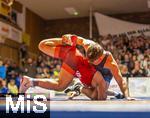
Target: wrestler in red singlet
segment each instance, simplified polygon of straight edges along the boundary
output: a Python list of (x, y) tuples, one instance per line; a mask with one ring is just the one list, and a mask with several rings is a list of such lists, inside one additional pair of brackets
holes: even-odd
[(74, 75), (75, 75), (76, 71), (79, 71), (81, 75), (80, 80), (83, 84), (87, 86), (91, 86), (91, 82), (94, 74), (95, 74), (96, 70), (93, 66), (88, 63), (88, 60), (83, 57), (81, 53), (77, 50), (75, 46), (57, 46), (55, 50), (55, 57), (61, 59), (62, 59), (63, 63), (62, 68), (66, 70), (68, 72)]

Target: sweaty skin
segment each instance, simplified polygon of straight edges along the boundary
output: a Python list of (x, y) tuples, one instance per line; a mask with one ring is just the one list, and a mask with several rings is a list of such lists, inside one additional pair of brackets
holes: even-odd
[[(88, 88), (83, 91), (87, 91), (86, 93), (85, 94), (92, 99), (105, 100), (106, 98), (106, 84), (104, 80), (103, 81), (102, 76), (100, 72), (98, 72), (91, 70), (87, 70), (93, 67), (87, 68), (85, 67), (82, 55), (79, 52), (75, 47), (66, 45), (62, 39), (63, 38), (56, 38), (54, 39), (48, 39), (41, 41), (39, 45), (39, 49), (44, 53), (55, 58), (58, 58), (63, 60), (62, 68), (61, 69), (59, 79), (57, 82), (50, 82), (41, 80), (37, 80), (33, 81), (34, 83), (34, 85), (49, 89), (60, 91), (64, 90), (72, 81), (74, 77), (75, 72), (79, 69), (83, 68), (89, 72), (87, 73), (92, 73), (94, 74), (90, 75), (91, 79), (91, 86), (97, 90), (98, 91), (97, 95), (98, 94), (96, 98), (95, 97), (91, 92), (93, 92), (90, 88)], [(78, 68), (78, 64), (83, 67)], [(88, 92), (87, 89), (88, 90), (90, 91)], [(93, 76), (93, 80), (92, 78)], [(82, 73), (81, 74), (82, 76)]]
[[(111, 53), (110, 53), (104, 66), (105, 67), (109, 69), (113, 75), (118, 84), (120, 88), (120, 89), (125, 97), (125, 98), (130, 100), (128, 89), (127, 84), (122, 77), (121, 73), (116, 62)], [(84, 47), (86, 52), (89, 47), (91, 43), (95, 43), (95, 42), (85, 39), (81, 37), (77, 36), (77, 45), (80, 45)], [(92, 63), (95, 65), (98, 65), (102, 60), (105, 56), (106, 53), (105, 52), (104, 50), (104, 54)], [(68, 38), (69, 41), (69, 37), (73, 35), (69, 34), (67, 35), (62, 36), (67, 38), (66, 39)]]

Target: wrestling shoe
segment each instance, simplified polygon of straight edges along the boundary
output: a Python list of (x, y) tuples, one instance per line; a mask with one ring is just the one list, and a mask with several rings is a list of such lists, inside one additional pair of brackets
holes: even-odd
[(32, 87), (32, 83), (31, 78), (27, 76), (23, 76), (22, 79), (21, 84), (19, 89), (19, 93), (25, 93), (26, 92), (28, 88)]
[(80, 89), (82, 86), (80, 83), (76, 83), (76, 84), (72, 86), (67, 88), (64, 92), (69, 96), (76, 97), (74, 96), (79, 96), (81, 94)]
[(126, 98), (123, 96), (125, 95), (123, 95), (120, 93), (118, 93), (115, 97), (115, 98), (120, 99)]

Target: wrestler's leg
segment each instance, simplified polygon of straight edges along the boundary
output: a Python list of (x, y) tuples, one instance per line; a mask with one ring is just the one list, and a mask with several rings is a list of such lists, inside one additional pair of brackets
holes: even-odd
[(92, 87), (94, 88), (87, 88), (83, 87), (81, 90), (81, 92), (87, 96), (88, 97), (92, 99), (105, 100), (107, 96), (106, 97), (106, 92), (107, 88), (105, 80), (104, 81), (103, 77), (100, 72), (97, 71), (94, 75), (92, 81)]
[(107, 85), (105, 80), (103, 78), (102, 74), (98, 71), (97, 71), (94, 76), (92, 82), (92, 86), (96, 88), (98, 94), (97, 97), (98, 100), (106, 100), (107, 96), (106, 93), (107, 89)]
[(97, 89), (93, 88), (88, 88), (84, 87), (81, 89), (81, 93), (85, 94), (86, 96), (92, 100), (97, 100), (98, 96), (97, 98), (98, 94)]
[(55, 38), (51, 39), (47, 39), (43, 40), (39, 43), (39, 46), (38, 46), (40, 50), (41, 51), (46, 54), (50, 56), (55, 57), (55, 53), (57, 52), (56, 49), (57, 49), (57, 45), (61, 45), (62, 43), (62, 39), (60, 38)]
[(36, 79), (38, 80), (32, 81), (34, 82), (33, 85), (42, 87), (43, 88), (54, 90), (58, 91), (62, 91), (62, 90), (66, 89), (66, 86), (67, 88), (72, 81), (74, 76), (67, 72), (66, 70), (62, 69), (61, 69), (59, 78), (61, 78), (57, 81), (56, 81), (52, 82), (54, 81), (48, 82), (41, 79), (41, 80)]
[(27, 77), (25, 77), (23, 78), (23, 82), (21, 83), (20, 90), (19, 89), (20, 93), (25, 93), (26, 90), (30, 87), (31, 87), (31, 84), (29, 83), (32, 83), (32, 86), (37, 86), (47, 89), (55, 90), (60, 91), (64, 90), (72, 81), (74, 76), (65, 70), (63, 69), (61, 69), (59, 79), (60, 77), (59, 81), (49, 81), (42, 79), (35, 79)]

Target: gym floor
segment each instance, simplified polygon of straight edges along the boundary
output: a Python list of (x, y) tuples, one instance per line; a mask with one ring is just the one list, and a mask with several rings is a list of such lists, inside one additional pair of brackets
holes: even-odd
[[(80, 117), (84, 118), (91, 117), (96, 118), (94, 117), (108, 118), (113, 117), (120, 118), (124, 118), (128, 117), (128, 118), (132, 117), (141, 118), (149, 118), (150, 116), (150, 99), (148, 98), (137, 98), (136, 100), (132, 101), (123, 100), (111, 99), (109, 98), (108, 100), (104, 101), (92, 101), (83, 96), (81, 96), (77, 97), (72, 100), (68, 100), (67, 96), (55, 96), (55, 97), (49, 100), (44, 102), (45, 103), (48, 105), (48, 109), (50, 112), (50, 117), (53, 118), (67, 118), (65, 117), (78, 118)], [(6, 106), (6, 100), (3, 98), (1, 98), (0, 101), (0, 108), (4, 110)], [(31, 106), (35, 105), (35, 104), (33, 100), (30, 100), (31, 104)], [(13, 98), (13, 101), (17, 101), (19, 99), (17, 98)], [(27, 105), (26, 102), (27, 102), (25, 99), (25, 105)]]

